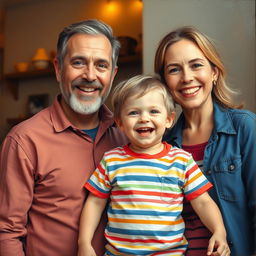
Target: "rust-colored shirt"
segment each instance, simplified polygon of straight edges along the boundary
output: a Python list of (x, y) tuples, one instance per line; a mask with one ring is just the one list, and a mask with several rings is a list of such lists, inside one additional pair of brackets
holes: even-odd
[[(104, 152), (114, 147), (127, 143), (125, 136), (114, 126), (112, 113), (104, 106), (100, 110), (101, 119), (95, 142), (83, 132), (73, 127), (64, 114), (57, 98), (53, 105), (43, 110), (31, 118), (19, 124), (10, 131), (2, 145), (0, 159), (0, 256), (77, 256), (77, 250), (78, 230), (80, 214), (87, 195), (84, 185), (101, 159)], [(104, 254), (104, 219), (94, 236), (94, 246), (99, 256)]]

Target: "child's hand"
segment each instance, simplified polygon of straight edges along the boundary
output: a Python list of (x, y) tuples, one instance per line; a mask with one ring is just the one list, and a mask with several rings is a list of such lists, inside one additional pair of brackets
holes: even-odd
[(91, 245), (81, 245), (83, 246), (79, 246), (78, 255), (79, 256), (97, 256), (97, 253), (96, 255), (95, 251)]
[(216, 256), (230, 256), (230, 250), (227, 242), (226, 239), (225, 235), (221, 233), (215, 232), (212, 236), (210, 240), (209, 241), (208, 249), (207, 251), (207, 255)]

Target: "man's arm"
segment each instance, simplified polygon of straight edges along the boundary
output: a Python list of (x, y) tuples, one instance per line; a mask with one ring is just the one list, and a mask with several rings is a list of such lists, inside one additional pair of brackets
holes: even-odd
[[(190, 201), (193, 208), (198, 215), (200, 219), (203, 223), (213, 234), (209, 242), (208, 250), (207, 255), (222, 255), (220, 256), (230, 255), (230, 251), (227, 243), (226, 236), (226, 232), (221, 214), (218, 207), (214, 201), (211, 198), (207, 192), (206, 192), (195, 198)], [(216, 247), (217, 251), (213, 254), (212, 253)]]
[(27, 234), (26, 226), (27, 222), (27, 214), (32, 202), (34, 183), (34, 177), (32, 173), (32, 165), (23, 149), (12, 137), (8, 136), (5, 140), (2, 145), (0, 156), (0, 200), (1, 204), (0, 211), (0, 256), (24, 256), (23, 246), (22, 242)]
[(90, 193), (87, 199), (81, 215), (80, 222), (79, 237), (78, 241), (79, 249), (78, 256), (95, 256), (96, 254), (91, 244), (94, 233), (99, 223), (102, 214), (105, 208), (108, 199), (106, 198), (104, 199), (97, 197), (91, 193)]

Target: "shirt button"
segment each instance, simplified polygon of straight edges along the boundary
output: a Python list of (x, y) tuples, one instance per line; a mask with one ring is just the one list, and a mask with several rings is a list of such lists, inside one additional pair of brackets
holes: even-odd
[(232, 164), (229, 166), (229, 170), (232, 171), (235, 169), (235, 166), (236, 165)]
[(211, 173), (211, 170), (207, 170), (206, 173), (208, 175), (212, 174)]

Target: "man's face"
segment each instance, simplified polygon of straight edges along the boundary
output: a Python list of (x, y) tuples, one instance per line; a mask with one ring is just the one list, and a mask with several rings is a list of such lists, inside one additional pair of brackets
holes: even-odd
[(76, 34), (69, 39), (67, 47), (67, 52), (64, 58), (63, 68), (61, 70), (59, 62), (55, 61), (55, 66), (57, 77), (64, 100), (64, 104), (68, 106), (77, 113), (88, 115), (97, 112), (109, 94), (114, 77), (116, 73), (116, 67), (113, 71), (112, 64), (112, 48), (108, 39), (103, 35), (96, 35)]

